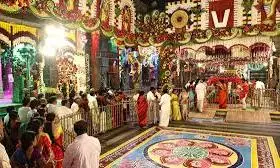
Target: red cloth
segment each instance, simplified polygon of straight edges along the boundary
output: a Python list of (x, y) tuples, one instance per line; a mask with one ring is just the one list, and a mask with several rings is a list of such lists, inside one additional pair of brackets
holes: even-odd
[(227, 92), (225, 90), (221, 90), (219, 93), (219, 108), (221, 109), (225, 109), (227, 106)]
[(225, 109), (227, 106), (227, 101), (228, 93), (226, 87), (228, 86), (226, 85), (222, 86), (221, 86), (218, 96), (219, 108), (221, 109)]
[(240, 99), (243, 99), (249, 92), (249, 87), (248, 83), (244, 83), (243, 85), (242, 83), (242, 91), (240, 91), (239, 95)]
[(52, 144), (52, 148), (54, 155), (54, 159), (56, 163), (56, 168), (62, 168), (62, 162), (64, 157), (63, 146), (63, 135), (60, 135), (56, 140), (55, 138), (55, 143)]
[(138, 100), (137, 101), (137, 106), (138, 122), (140, 127), (142, 127), (146, 126), (147, 122), (147, 115), (148, 107), (148, 103), (145, 97), (143, 96), (139, 96)]
[(48, 135), (46, 134), (44, 134), (39, 137), (37, 145), (38, 147), (42, 153), (42, 155), (46, 162), (47, 161), (48, 161), (51, 155), (52, 150), (51, 145), (51, 141)]

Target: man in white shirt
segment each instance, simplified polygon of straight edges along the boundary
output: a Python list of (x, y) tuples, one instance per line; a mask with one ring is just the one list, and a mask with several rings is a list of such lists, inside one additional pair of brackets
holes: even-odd
[(195, 89), (197, 96), (197, 107), (199, 112), (202, 112), (203, 110), (204, 101), (206, 93), (206, 85), (205, 85), (203, 80), (200, 80)]
[(79, 118), (81, 117), (74, 116), (76, 117), (69, 117), (65, 118), (63, 117), (68, 116), (74, 113), (73, 112), (70, 108), (66, 107), (68, 106), (68, 101), (69, 100), (65, 99), (63, 101), (62, 99), (61, 105), (63, 106), (57, 107), (56, 114), (58, 117), (59, 118), (64, 118), (61, 120), (63, 120), (62, 124), (64, 124), (65, 129), (72, 132), (73, 130), (73, 123), (81, 119)]
[(57, 97), (55, 96), (53, 96), (49, 98), (47, 108), (47, 112), (50, 113), (56, 113), (57, 105)]
[(57, 107), (56, 110), (56, 115), (60, 118), (61, 118), (68, 115), (73, 114), (73, 111), (69, 108), (67, 107), (68, 103), (68, 101), (69, 100), (65, 99), (61, 101), (61, 106)]
[(29, 107), (30, 102), (30, 98), (26, 98), (28, 97), (24, 98), (23, 103), (23, 107), (19, 108), (18, 111), (18, 115), (21, 123), (26, 123), (28, 122), (28, 118), (27, 116), (28, 112), (32, 109)]
[(156, 106), (157, 102), (156, 102), (157, 100), (155, 96), (155, 88), (153, 87), (151, 87), (149, 92), (147, 93), (148, 109), (148, 124), (153, 123), (153, 124), (157, 123), (158, 119), (157, 118)]
[(160, 104), (161, 108), (159, 115), (159, 126), (162, 127), (168, 127), (170, 118), (171, 110), (171, 97), (168, 93), (168, 89), (166, 88), (164, 89), (163, 90), (163, 97), (162, 95), (160, 101), (159, 106)]
[(263, 94), (265, 91), (265, 84), (261, 81), (256, 81), (255, 86), (255, 92), (257, 100), (257, 105), (259, 109), (262, 105), (263, 101)]
[(74, 98), (74, 101), (72, 105), (71, 106), (71, 110), (75, 113), (77, 113), (79, 110), (79, 104), (81, 100), (79, 97), (75, 97), (77, 98)]
[(97, 127), (99, 123), (99, 110), (98, 106), (97, 97), (95, 93), (95, 90), (93, 89), (91, 89), (89, 94), (87, 95), (88, 103), (90, 110), (90, 111), (92, 115), (92, 119), (94, 126), (94, 128), (98, 128)]
[(63, 166), (63, 168), (98, 168), (99, 166), (99, 161), (101, 150), (101, 146), (99, 141), (96, 137), (88, 136), (87, 131), (87, 122), (83, 120), (80, 121), (76, 122), (74, 125), (74, 130), (77, 135), (73, 143), (70, 144), (67, 148), (64, 155)]

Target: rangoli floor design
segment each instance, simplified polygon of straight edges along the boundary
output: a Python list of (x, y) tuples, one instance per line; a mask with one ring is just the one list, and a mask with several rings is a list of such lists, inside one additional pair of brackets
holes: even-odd
[(100, 167), (127, 168), (180, 168), (221, 168), (228, 167), (233, 168), (237, 167), (242, 168), (280, 168), (280, 163), (279, 156), (272, 137), (250, 135), (208, 131), (177, 128), (162, 129), (157, 127), (153, 127), (138, 136), (101, 156), (100, 163)]

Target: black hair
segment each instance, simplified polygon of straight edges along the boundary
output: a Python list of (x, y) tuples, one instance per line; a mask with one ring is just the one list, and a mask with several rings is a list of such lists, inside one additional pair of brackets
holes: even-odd
[(81, 96), (82, 99), (87, 99), (87, 94), (85, 93), (84, 92)]
[(168, 93), (168, 89), (166, 88), (164, 88), (163, 91), (164, 94)]
[(140, 91), (139, 94), (139, 96), (142, 96), (146, 93), (144, 91)]
[(74, 130), (75, 132), (78, 136), (83, 134), (87, 133), (87, 122), (85, 120), (81, 120), (77, 122), (74, 124)]
[(36, 136), (36, 133), (32, 131), (28, 131), (26, 132), (25, 132), (22, 134), (20, 139), (21, 143), (21, 147), (24, 152), (26, 152), (30, 146), (32, 146)]
[(61, 102), (62, 107), (63, 106), (66, 106), (68, 102), (68, 100), (67, 99), (63, 99)]
[(43, 93), (39, 93), (41, 94), (38, 94), (38, 99), (40, 99), (44, 98), (44, 94)]
[(150, 91), (154, 91), (155, 89), (156, 88), (152, 87), (151, 86)]
[(55, 118), (55, 114), (53, 113), (48, 113), (46, 116), (46, 122), (44, 126), (44, 132), (48, 134), (53, 144), (54, 142), (55, 144), (55, 140), (54, 135), (52, 129), (53, 131), (52, 126), (52, 122), (53, 122)]
[(30, 107), (32, 110), (37, 108), (39, 105), (39, 101), (36, 99), (32, 100), (30, 103)]
[(25, 97), (23, 100), (22, 104), (24, 105), (22, 106), (27, 106), (30, 102), (30, 98), (29, 97)]
[(57, 97), (55, 96), (51, 96), (48, 100), (49, 105), (50, 104), (54, 103), (57, 99)]
[(9, 114), (10, 121), (11, 120), (16, 120), (18, 117), (18, 115), (16, 111), (11, 111)]
[(42, 125), (43, 127), (43, 122), (42, 121), (37, 119), (33, 119), (32, 121), (28, 123), (27, 128), (28, 131), (32, 131), (36, 133), (37, 136), (39, 134), (39, 130)]
[(8, 113), (12, 113), (10, 112), (15, 111), (15, 107), (11, 106), (9, 106), (9, 108), (8, 106), (6, 110), (7, 112)]
[(43, 116), (44, 118), (46, 111), (44, 108), (40, 107), (37, 111), (42, 118)]

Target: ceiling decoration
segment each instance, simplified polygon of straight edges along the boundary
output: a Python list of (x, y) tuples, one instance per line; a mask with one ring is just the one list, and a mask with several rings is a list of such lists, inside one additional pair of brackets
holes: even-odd
[(157, 11), (143, 15), (136, 16), (136, 11), (133, 0), (102, 0), (102, 4), (100, 0), (17, 0), (5, 0), (0, 3), (0, 11), (7, 13), (21, 13), (27, 11), (31, 11), (35, 16), (45, 18), (51, 18), (66, 25), (71, 28), (81, 27), (88, 31), (101, 30), (107, 37), (115, 37), (119, 46), (147, 46), (151, 45), (158, 46), (171, 44), (174, 45), (184, 45), (190, 42), (197, 43), (205, 43), (211, 39), (228, 40), (232, 39), (236, 37), (265, 35), (266, 36), (275, 36), (280, 35), (280, 0), (214, 0), (216, 1), (202, 0), (164, 1), (153, 1), (143, 0), (146, 5), (150, 3), (160, 5), (166, 1), (165, 12)]

